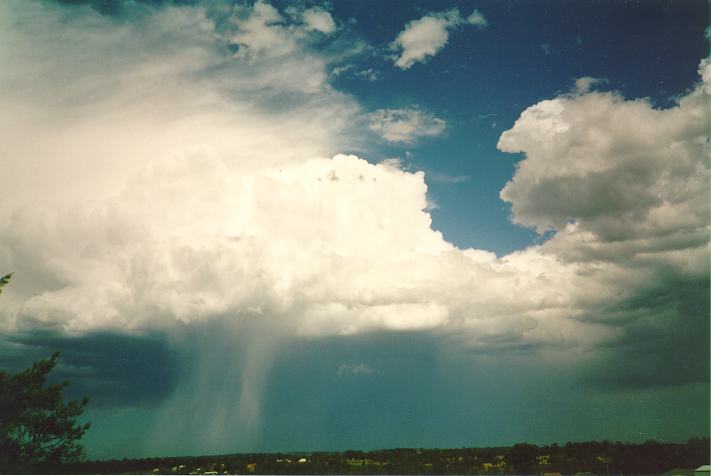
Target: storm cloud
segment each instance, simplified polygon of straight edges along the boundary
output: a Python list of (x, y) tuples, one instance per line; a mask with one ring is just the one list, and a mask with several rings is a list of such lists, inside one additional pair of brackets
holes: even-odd
[[(575, 382), (601, 392), (678, 388), (704, 403), (699, 384), (708, 383), (709, 249), (709, 62), (701, 61), (699, 83), (671, 108), (659, 109), (646, 100), (629, 100), (614, 92), (577, 91), (531, 105), (499, 140), (500, 150), (524, 155), (500, 197), (512, 205), (512, 221), (547, 235), (542, 243), (501, 257), (487, 250), (459, 249), (434, 228), (428, 209), (428, 176), (390, 161), (375, 163), (352, 153), (367, 138), (368, 111), (328, 83), (329, 58), (313, 46), (340, 33), (326, 10), (299, 18), (262, 1), (248, 6), (127, 4), (103, 13), (87, 6), (11, 1), (0, 4), (0, 61), (13, 67), (0, 69), (0, 125), (3, 131), (0, 184), (0, 269), (17, 272), (1, 299), (2, 347), (13, 350), (13, 367), (38, 355), (38, 349), (65, 349), (69, 375), (106, 407), (152, 407), (153, 433), (138, 443), (147, 451), (225, 451), (282, 444), (298, 440), (292, 429), (280, 441), (261, 425), (285, 408), (286, 363), (316, 362), (314, 347), (332, 357), (319, 382), (330, 382), (346, 364), (339, 385), (361, 389), (356, 368), (371, 369), (367, 399), (374, 401), (395, 390), (377, 378), (398, 368), (397, 351), (364, 362), (374, 347), (403, 346), (407, 368), (420, 368), (425, 359), (410, 346), (422, 340), (425, 351), (455, 365), (461, 378), (492, 379), (502, 370), (490, 360), (495, 354), (523, 376), (527, 361), (546, 368), (550, 377), (561, 368)], [(423, 378), (455, 385), (437, 369), (424, 368)], [(408, 410), (414, 414), (437, 400), (428, 392)], [(332, 432), (351, 423), (332, 406)], [(295, 384), (295, 398), (307, 406), (309, 391)], [(372, 421), (394, 402), (387, 400), (369, 413)], [(538, 387), (531, 398), (542, 403), (550, 396)], [(330, 386), (334, 401), (348, 391)], [(402, 386), (413, 391), (421, 384), (409, 381)], [(353, 355), (337, 349), (353, 345)]]

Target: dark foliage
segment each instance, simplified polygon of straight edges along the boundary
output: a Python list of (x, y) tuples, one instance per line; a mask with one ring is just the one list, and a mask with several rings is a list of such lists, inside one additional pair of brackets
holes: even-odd
[(50, 468), (60, 464), (77, 461), (83, 457), (83, 450), (79, 441), (89, 427), (89, 423), (78, 424), (77, 419), (82, 413), (88, 402), (88, 398), (78, 401), (62, 402), (62, 392), (67, 383), (47, 385), (47, 376), (57, 364), (59, 353), (55, 353), (51, 357), (37, 361), (30, 368), (15, 374), (0, 371), (0, 470), (11, 471), (37, 470), (41, 468)]
[(0, 277), (0, 295), (2, 292), (2, 288), (6, 285), (7, 285), (11, 278), (14, 273), (11, 273), (4, 276)]
[(511, 465), (513, 470), (517, 474), (532, 474), (537, 463), (538, 447), (534, 445), (525, 443), (520, 443), (513, 446), (507, 458)]
[[(689, 470), (709, 462), (709, 438), (695, 438), (685, 443), (662, 443), (651, 441), (641, 444), (613, 442), (587, 442), (540, 446), (523, 443), (513, 447), (442, 449), (395, 449), (371, 451), (242, 454), (188, 457), (151, 458), (85, 462), (63, 466), (62, 471), (74, 474), (328, 474), (451, 474), (466, 475), (471, 474), (504, 475), (523, 474), (522, 469), (530, 470), (524, 474), (574, 474), (620, 475), (663, 474), (673, 468), (685, 468)], [(517, 460), (520, 470), (515, 470)]]

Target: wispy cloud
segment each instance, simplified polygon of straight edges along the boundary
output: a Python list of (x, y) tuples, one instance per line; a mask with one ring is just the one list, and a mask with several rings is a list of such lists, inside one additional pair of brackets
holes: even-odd
[(429, 180), (436, 182), (442, 183), (455, 184), (459, 183), (464, 182), (470, 179), (470, 176), (464, 175), (456, 175), (456, 176), (438, 173), (429, 173), (427, 176)]
[(368, 69), (361, 70), (354, 73), (354, 76), (363, 78), (369, 81), (376, 81), (381, 79), (381, 74), (376, 70), (372, 68), (366, 68)]
[(476, 26), (480, 28), (484, 28), (488, 26), (488, 21), (484, 16), (479, 10), (475, 9), (467, 18), (466, 20), (468, 24)]
[(406, 109), (381, 109), (374, 112), (369, 115), (369, 128), (373, 131), (379, 134), (386, 140), (390, 142), (411, 143), (420, 138), (425, 137), (435, 137), (443, 134), (446, 128), (446, 122), (430, 113), (421, 109), (410, 108)]
[(344, 363), (339, 366), (339, 367), (336, 373), (339, 378), (345, 375), (352, 375), (371, 376), (376, 372), (371, 367), (363, 363), (354, 364)]

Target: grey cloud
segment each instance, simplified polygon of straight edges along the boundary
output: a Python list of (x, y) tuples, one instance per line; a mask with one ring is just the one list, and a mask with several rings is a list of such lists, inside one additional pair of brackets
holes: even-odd
[(90, 396), (92, 410), (103, 407), (131, 407), (157, 404), (169, 396), (175, 388), (179, 377), (177, 355), (171, 350), (164, 334), (131, 335), (111, 333), (91, 333), (79, 336), (70, 336), (45, 330), (39, 330), (22, 334), (5, 336), (0, 342), (2, 353), (0, 367), (13, 371), (25, 368), (35, 360), (47, 357), (57, 350), (61, 352), (60, 363), (51, 378), (58, 380), (66, 380), (70, 382), (67, 393), (70, 398)]
[(677, 275), (670, 275), (658, 278), (658, 282), (616, 307), (600, 310), (599, 314), (589, 317), (619, 327), (619, 337), (605, 345), (599, 361), (585, 371), (590, 379), (590, 383), (609, 389), (622, 390), (633, 388), (670, 387), (699, 383), (708, 384), (711, 358), (708, 345), (710, 305), (710, 282), (708, 277), (693, 279)]

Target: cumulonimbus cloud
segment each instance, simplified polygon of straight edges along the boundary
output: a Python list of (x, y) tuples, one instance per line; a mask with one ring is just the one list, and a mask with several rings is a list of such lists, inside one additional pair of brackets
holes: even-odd
[[(707, 91), (700, 85), (673, 109), (658, 111), (643, 101), (627, 101), (611, 92), (568, 95), (530, 107), (500, 140), (500, 149), (527, 153), (512, 181), (502, 190), (502, 198), (513, 203), (514, 221), (543, 230), (553, 228), (557, 234), (546, 244), (500, 258), (481, 250), (458, 250), (430, 227), (425, 176), (384, 164), (374, 165), (354, 156), (324, 157), (354, 105), (325, 86), (319, 95), (333, 95), (330, 102), (313, 101), (314, 92), (301, 91), (290, 118), (241, 100), (240, 87), (253, 99), (259, 73), (270, 76), (272, 63), (237, 57), (253, 65), (243, 85), (238, 74), (232, 89), (224, 88), (225, 77), (204, 76), (199, 99), (181, 97), (176, 71), (194, 75), (219, 57), (204, 37), (216, 39), (214, 25), (201, 9), (171, 7), (141, 18), (147, 32), (179, 22), (187, 24), (178, 40), (203, 49), (177, 48), (162, 69), (126, 59), (85, 71), (81, 85), (107, 85), (98, 99), (68, 103), (60, 95), (81, 95), (81, 91), (53, 85), (60, 97), (33, 99), (30, 94), (47, 85), (30, 80), (5, 98), (4, 120), (15, 131), (5, 144), (3, 186), (10, 198), (2, 203), (3, 267), (22, 270), (7, 299), (17, 309), (3, 317), (6, 330), (49, 324), (75, 333), (97, 328), (125, 329), (154, 328), (213, 315), (279, 314), (302, 334), (352, 333), (370, 329), (468, 329), (471, 343), (508, 332), (515, 339), (576, 344), (577, 319), (594, 302), (605, 302), (618, 293), (606, 284), (618, 280), (634, 291), (637, 272), (613, 266), (616, 257), (640, 260), (646, 267), (661, 261), (684, 272), (701, 273), (693, 257), (706, 254), (707, 177), (702, 120)], [(46, 26), (16, 23), (4, 29), (5, 44), (25, 47), (3, 50), (16, 67), (3, 74), (5, 86), (31, 71), (21, 54), (31, 48), (53, 55), (63, 58), (67, 76), (92, 53), (50, 43), (51, 37), (36, 30), (57, 31), (58, 11), (42, 12)], [(96, 37), (94, 54), (132, 33), (86, 9), (74, 26), (77, 36)], [(108, 88), (106, 70), (114, 68), (126, 80)], [(273, 8), (262, 3), (236, 21), (250, 19)], [(222, 94), (226, 105), (204, 112)], [(29, 168), (45, 171), (50, 178), (30, 175)], [(613, 331), (601, 327), (593, 332), (601, 338)], [(590, 266), (608, 260), (589, 276)], [(61, 124), (49, 119), (62, 113)], [(40, 197), (27, 189), (44, 189)], [(204, 58), (197, 66), (187, 59)], [(28, 145), (26, 137), (42, 138)], [(271, 94), (273, 81), (263, 86)]]
[[(666, 332), (682, 318), (677, 301), (667, 300), (642, 314), (628, 311), (639, 294), (675, 281), (708, 279), (708, 135), (709, 65), (702, 63), (703, 82), (670, 109), (658, 110), (644, 100), (627, 100), (615, 93), (568, 94), (530, 106), (498, 142), (501, 150), (526, 154), (500, 196), (512, 205), (514, 222), (555, 234), (545, 243), (499, 257), (484, 250), (458, 249), (431, 227), (425, 174), (402, 170), (394, 163), (373, 164), (358, 156), (337, 154), (353, 140), (347, 126), (363, 114), (354, 100), (328, 85), (325, 61), (273, 6), (263, 3), (237, 10), (226, 25), (219, 25), (205, 8), (188, 6), (129, 10), (122, 19), (105, 18), (89, 8), (75, 7), (69, 19), (63, 7), (40, 2), (5, 2), (0, 5), (0, 62), (13, 67), (0, 69), (0, 124), (6, 135), (1, 146), (0, 269), (16, 270), (15, 280), (3, 295), (0, 325), (6, 336), (41, 328), (74, 335), (101, 330), (123, 333), (147, 331), (163, 332), (205, 321), (267, 322), (269, 332), (284, 338), (320, 337), (383, 330), (429, 332), (469, 349), (589, 350), (630, 340), (633, 332)], [(263, 362), (242, 372), (258, 381), (267, 358), (255, 348), (252, 360)], [(244, 385), (243, 406), (258, 412), (258, 390)], [(694, 317), (694, 335), (705, 324)]]

